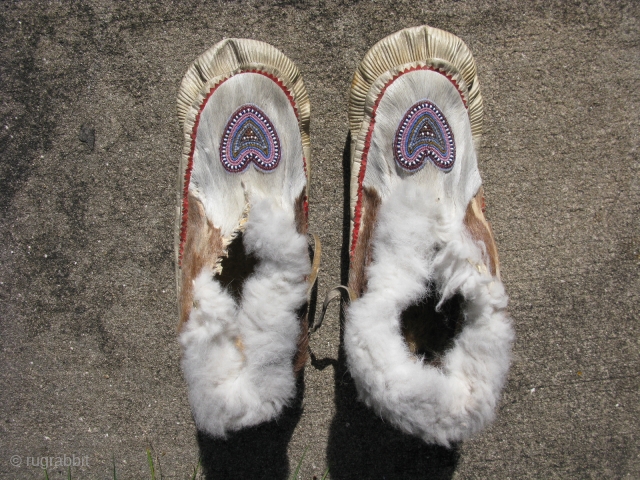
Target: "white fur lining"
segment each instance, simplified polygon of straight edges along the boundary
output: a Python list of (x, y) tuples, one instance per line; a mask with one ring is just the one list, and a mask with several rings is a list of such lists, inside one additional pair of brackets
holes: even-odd
[(259, 259), (254, 274), (246, 280), (239, 306), (214, 277), (210, 269), (203, 270), (194, 282), (194, 307), (180, 337), (184, 352), (182, 366), (189, 390), (189, 399), (197, 427), (213, 436), (224, 437), (226, 433), (273, 419), (295, 395), (295, 382), (292, 361), (296, 351), (300, 328), (297, 310), (305, 303), (307, 286), (305, 280), (310, 270), (306, 238), (296, 231), (292, 212), (287, 212), (266, 200), (253, 202), (244, 236), (245, 249)]
[[(380, 415), (405, 432), (421, 437), (425, 442), (446, 445), (467, 438), (492, 420), (510, 363), (510, 351), (514, 336), (510, 320), (506, 312), (507, 298), (502, 283), (479, 265), (488, 264), (483, 251), (464, 233), (462, 219), (427, 189), (409, 181), (394, 190), (381, 206), (373, 242), (373, 260), (367, 271), (368, 285), (366, 293), (348, 307), (344, 336), (348, 366), (356, 383), (360, 398)], [(451, 350), (445, 353), (441, 368), (436, 368), (412, 356), (401, 334), (400, 317), (403, 310), (425, 296), (428, 282), (434, 282), (444, 301), (458, 291), (464, 298), (465, 323)]]

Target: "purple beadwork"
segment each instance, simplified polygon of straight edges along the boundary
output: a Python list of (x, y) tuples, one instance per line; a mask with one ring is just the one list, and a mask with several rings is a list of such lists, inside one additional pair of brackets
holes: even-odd
[(225, 129), (220, 145), (220, 159), (222, 164), (227, 171), (233, 173), (244, 172), (251, 162), (260, 170), (264, 172), (271, 172), (278, 166), (281, 155), (279, 138), (271, 122), (265, 113), (253, 105), (243, 105), (230, 118)]
[(394, 140), (394, 156), (398, 165), (406, 171), (413, 172), (421, 169), (425, 164), (425, 159), (430, 160), (435, 166), (448, 173), (453, 167), (455, 160), (455, 144), (453, 134), (446, 119), (438, 107), (428, 100), (422, 100), (414, 105), (406, 112), (397, 130)]

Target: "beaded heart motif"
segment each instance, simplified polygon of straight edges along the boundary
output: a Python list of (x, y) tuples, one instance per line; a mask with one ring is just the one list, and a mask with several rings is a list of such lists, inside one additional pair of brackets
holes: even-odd
[(426, 163), (428, 159), (439, 169), (448, 172), (453, 168), (455, 160), (455, 143), (453, 134), (446, 119), (438, 107), (428, 100), (422, 100), (411, 107), (405, 114), (396, 132), (394, 140), (394, 156), (397, 163), (402, 169), (411, 172), (419, 171)]
[(223, 166), (228, 172), (237, 173), (245, 171), (252, 162), (260, 171), (267, 172), (273, 171), (278, 166), (281, 156), (280, 142), (277, 133), (270, 120), (265, 113), (254, 105), (247, 104), (241, 107), (232, 115), (225, 128), (220, 145), (220, 159)]

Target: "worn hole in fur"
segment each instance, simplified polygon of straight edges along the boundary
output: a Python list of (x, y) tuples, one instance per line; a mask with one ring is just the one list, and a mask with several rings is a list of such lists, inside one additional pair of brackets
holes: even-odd
[(252, 254), (247, 254), (243, 241), (243, 235), (241, 231), (232, 241), (227, 249), (228, 255), (222, 259), (221, 264), (222, 270), (221, 274), (216, 277), (223, 287), (228, 290), (237, 303), (240, 301), (242, 294), (242, 287), (246, 279), (253, 273), (259, 260)]
[(436, 311), (436, 306), (440, 299), (431, 285), (428, 293), (423, 299), (404, 310), (401, 315), (401, 327), (403, 336), (412, 353), (428, 362), (438, 366), (442, 357), (448, 349), (452, 348), (455, 337), (461, 330), (464, 322), (463, 296), (458, 293), (443, 304), (440, 311)]

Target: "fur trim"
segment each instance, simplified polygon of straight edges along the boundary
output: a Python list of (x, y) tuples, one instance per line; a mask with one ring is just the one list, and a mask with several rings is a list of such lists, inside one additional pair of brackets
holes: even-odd
[[(445, 445), (465, 439), (482, 428), (492, 420), (510, 363), (510, 351), (514, 336), (510, 320), (506, 312), (507, 296), (499, 279), (488, 274), (486, 253), (467, 235), (461, 218), (425, 187), (408, 179), (405, 183), (394, 189), (380, 208), (379, 219), (373, 239), (373, 259), (367, 270), (368, 285), (365, 294), (348, 307), (344, 336), (348, 367), (355, 381), (361, 400), (403, 431), (421, 437), (425, 442)], [(451, 350), (445, 352), (440, 369), (412, 356), (401, 334), (400, 318), (402, 311), (428, 294), (426, 285), (431, 282), (435, 284), (443, 302), (458, 292), (464, 297), (465, 323)]]
[(292, 362), (296, 352), (300, 328), (297, 310), (305, 303), (307, 286), (305, 279), (310, 271), (306, 237), (296, 232), (293, 212), (286, 211), (269, 200), (253, 201), (243, 240), (247, 251), (259, 259), (255, 272), (244, 284), (241, 302), (237, 305), (230, 294), (221, 287), (210, 268), (205, 268), (194, 281), (194, 305), (180, 338), (184, 353), (182, 366), (189, 390), (189, 398), (196, 426), (214, 437), (223, 437), (229, 432), (273, 419), (295, 395), (295, 379)]

